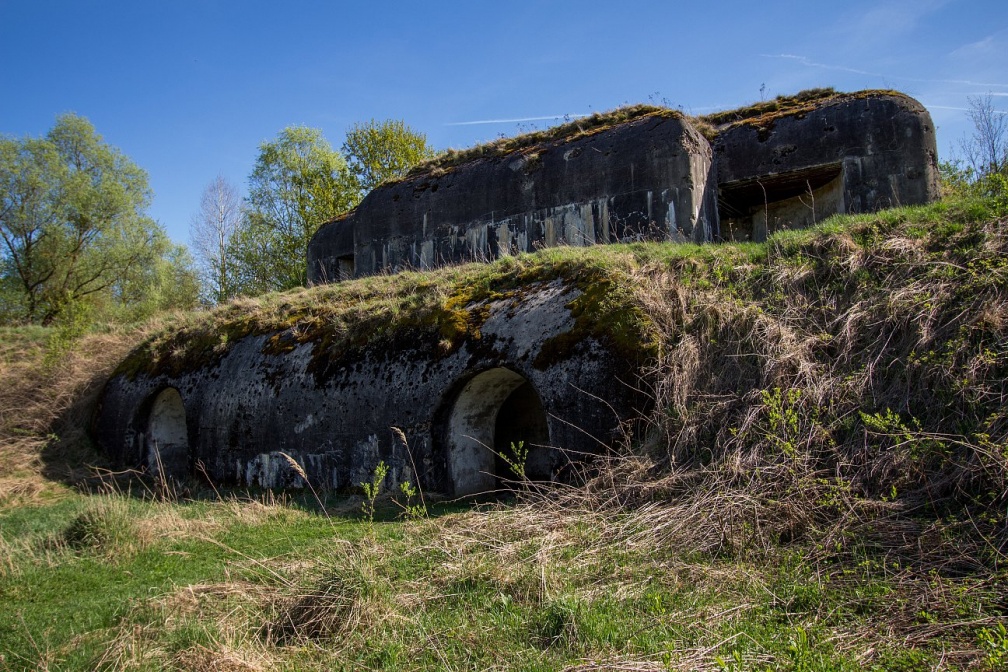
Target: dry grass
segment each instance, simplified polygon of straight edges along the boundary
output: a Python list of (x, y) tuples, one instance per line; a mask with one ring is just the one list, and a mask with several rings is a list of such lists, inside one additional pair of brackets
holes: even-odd
[[(104, 654), (95, 664), (96, 669), (117, 670), (148, 669), (169, 664), (172, 668), (197, 672), (247, 672), (275, 669), (276, 658), (255, 638), (249, 635), (248, 630), (260, 604), (277, 598), (277, 590), (253, 582), (236, 580), (221, 584), (189, 585), (136, 610), (154, 611), (160, 617), (147, 625), (136, 625), (136, 619), (128, 618), (107, 644)], [(162, 636), (163, 632), (189, 627), (195, 624), (206, 636), (206, 642), (192, 645), (174, 653), (164, 647)]]
[(682, 118), (682, 112), (663, 107), (641, 104), (624, 106), (612, 110), (574, 119), (547, 129), (500, 139), (461, 150), (445, 150), (433, 158), (414, 167), (403, 179), (417, 179), (426, 176), (436, 176), (463, 164), (480, 159), (492, 159), (519, 152), (528, 152), (552, 143), (567, 142), (595, 134), (616, 126), (652, 116)]
[(91, 475), (91, 467), (99, 463), (86, 434), (97, 397), (110, 372), (142, 338), (142, 331), (118, 329), (84, 336), (67, 351), (54, 357), (48, 344), (52, 331), (28, 328), (4, 328), (2, 340), (5, 345), (0, 362), (0, 507), (35, 501), (53, 492), (54, 482), (73, 483)]
[[(936, 208), (862, 217), (808, 233), (779, 236), (762, 248), (726, 246), (689, 254), (654, 245), (599, 252), (593, 264), (617, 269), (659, 340), (658, 356), (644, 378), (654, 402), (622, 449), (585, 466), (584, 484), (522, 490), (516, 503), (389, 525), (370, 526), (362, 536), (326, 544), (324, 553), (253, 559), (229, 549), (229, 579), (185, 586), (142, 601), (107, 638), (102, 668), (131, 669), (169, 665), (197, 670), (472, 667), (475, 660), (507, 669), (508, 653), (521, 654), (525, 666), (586, 670), (823, 669), (839, 659), (849, 666), (885, 665), (896, 654), (925, 652), (933, 669), (996, 669), (997, 660), (977, 634), (1005, 623), (1008, 545), (1008, 221), (960, 218)], [(479, 276), (471, 266), (426, 278), (415, 274), (243, 301), (183, 320), (209, 334), (218, 324), (347, 324), (377, 304), (397, 320), (446, 301), (457, 284), (482, 276), (492, 292), (534, 263), (523, 258)], [(188, 519), (169, 503), (149, 502), (147, 515), (131, 517), (130, 536), (149, 547), (165, 539), (217, 538), (236, 527), (291, 528), (311, 519), (277, 503), (217, 503), (208, 515)], [(71, 409), (93, 395), (94, 375), (111, 367), (111, 358), (94, 367), (69, 368), (62, 406)], [(27, 547), (0, 535), (0, 573), (15, 574)], [(37, 414), (33, 432), (49, 432), (67, 413)], [(28, 368), (10, 367), (2, 376), (34, 391)], [(17, 469), (28, 475), (47, 463), (41, 447)], [(162, 353), (173, 340), (166, 329), (152, 341)], [(635, 632), (618, 630), (633, 618)], [(343, 308), (325, 307), (337, 295)]]

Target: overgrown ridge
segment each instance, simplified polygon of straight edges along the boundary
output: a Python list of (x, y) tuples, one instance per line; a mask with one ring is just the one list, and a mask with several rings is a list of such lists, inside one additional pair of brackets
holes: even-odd
[[(762, 245), (679, 246), (656, 244), (552, 250), (486, 265), (374, 278), (229, 304), (213, 312), (175, 316), (141, 330), (92, 335), (70, 347), (45, 331), (5, 333), (0, 388), (3, 434), (0, 474), (0, 665), (15, 669), (400, 669), (829, 670), (1005, 669), (1008, 664), (1008, 405), (1008, 212), (1002, 199), (954, 198), (925, 207), (830, 219), (811, 231), (778, 234)], [(594, 307), (628, 319), (631, 334), (651, 339), (651, 369), (644, 380), (656, 403), (619, 452), (592, 463), (584, 486), (544, 489), (518, 483), (514, 499), (472, 507), (391, 493), (373, 521), (360, 514), (360, 496), (291, 495), (215, 492), (196, 482), (174, 498), (135, 479), (100, 492), (61, 485), (77, 481), (63, 466), (89, 463), (81, 430), (98, 384), (134, 344), (128, 367), (186, 365), (228, 347), (229, 338), (276, 331), (336, 348), (423, 332), (451, 348), (460, 331), (479, 329), (478, 300), (521, 291), (522, 282), (550, 276), (605, 282)]]
[(881, 95), (905, 97), (902, 93), (891, 90), (865, 90), (853, 93), (839, 92), (830, 87), (803, 90), (793, 95), (782, 95), (743, 107), (696, 116), (685, 115), (681, 110), (661, 105), (644, 104), (628, 105), (582, 117), (567, 120), (563, 123), (546, 129), (498, 139), (461, 150), (449, 149), (417, 165), (401, 179), (409, 179), (424, 175), (438, 176), (470, 161), (503, 157), (516, 152), (533, 153), (552, 143), (564, 142), (596, 134), (611, 128), (650, 117), (686, 119), (712, 142), (720, 131), (736, 124), (749, 124), (757, 128), (771, 127), (775, 121), (786, 116), (802, 116), (827, 103)]

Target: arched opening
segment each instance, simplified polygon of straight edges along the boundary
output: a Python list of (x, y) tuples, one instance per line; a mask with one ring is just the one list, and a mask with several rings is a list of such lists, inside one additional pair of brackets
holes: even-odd
[(177, 479), (185, 477), (189, 472), (189, 448), (185, 409), (179, 392), (174, 388), (166, 388), (157, 394), (151, 405), (147, 420), (144, 445), (144, 461), (150, 473), (156, 478)]
[(528, 452), (522, 464), (526, 478), (533, 480), (548, 480), (551, 474), (548, 424), (541, 400), (533, 386), (520, 374), (505, 368), (494, 368), (479, 374), (462, 387), (448, 417), (448, 460), (455, 495), (466, 495), (493, 490), (504, 483), (519, 478), (507, 461), (519, 462), (512, 450), (512, 445), (521, 445)]

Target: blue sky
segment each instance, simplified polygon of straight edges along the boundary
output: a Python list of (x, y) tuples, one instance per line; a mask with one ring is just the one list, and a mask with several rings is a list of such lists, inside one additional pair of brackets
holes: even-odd
[(947, 159), (969, 127), (964, 114), (970, 96), (990, 93), (998, 110), (1008, 110), (1008, 3), (1003, 0), (897, 0), (829, 2), (557, 2), (375, 2), (371, 3), (150, 0), (112, 1), (0, 0), (0, 133), (17, 136), (45, 134), (59, 113), (72, 112), (88, 117), (105, 139), (149, 172), (154, 198), (150, 212), (178, 242), (187, 242), (189, 221), (204, 188), (219, 172), (244, 190), (260, 143), (293, 124), (319, 127), (337, 149), (348, 126), (359, 120), (397, 118), (425, 133), (434, 148), (459, 147), (559, 122), (564, 115), (586, 114), (636, 102), (667, 103), (698, 115), (820, 85), (839, 89), (898, 88), (927, 105), (937, 126), (940, 156)]

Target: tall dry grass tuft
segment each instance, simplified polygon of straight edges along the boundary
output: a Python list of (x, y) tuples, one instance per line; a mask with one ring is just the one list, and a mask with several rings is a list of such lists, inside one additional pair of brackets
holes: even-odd
[(1008, 415), (1004, 402), (1008, 393), (1008, 273), (1005, 222), (969, 223), (951, 232), (921, 233), (908, 224), (886, 231), (884, 223), (869, 220), (843, 233), (815, 236), (793, 245), (771, 243), (765, 266), (734, 269), (725, 281), (699, 287), (681, 267), (668, 269), (641, 292), (642, 301), (662, 334), (661, 356), (650, 376), (656, 409), (648, 421), (648, 454), (670, 467), (719, 465), (718, 474), (753, 480), (766, 470), (776, 483), (788, 473), (805, 477), (818, 474), (843, 481), (865, 496), (898, 495), (909, 507), (948, 498), (964, 504), (976, 498), (1004, 504), (1008, 482)]
[(335, 545), (326, 563), (327, 570), (306, 589), (288, 585), (287, 597), (272, 604), (271, 613), (259, 629), (260, 639), (269, 646), (293, 646), (324, 642), (336, 645), (350, 633), (366, 632), (377, 627), (388, 611), (387, 605), (382, 604), (381, 594), (389, 592), (377, 589), (376, 564), (379, 560), (372, 547), (359, 547), (348, 542)]
[(49, 356), (48, 332), (39, 328), (5, 328), (3, 355), (0, 359), (0, 506), (11, 501), (30, 500), (46, 490), (52, 481), (77, 482), (90, 474), (90, 468), (98, 462), (87, 434), (93, 408), (101, 388), (111, 371), (143, 337), (143, 330), (115, 328), (105, 332), (86, 335), (54, 357)]

